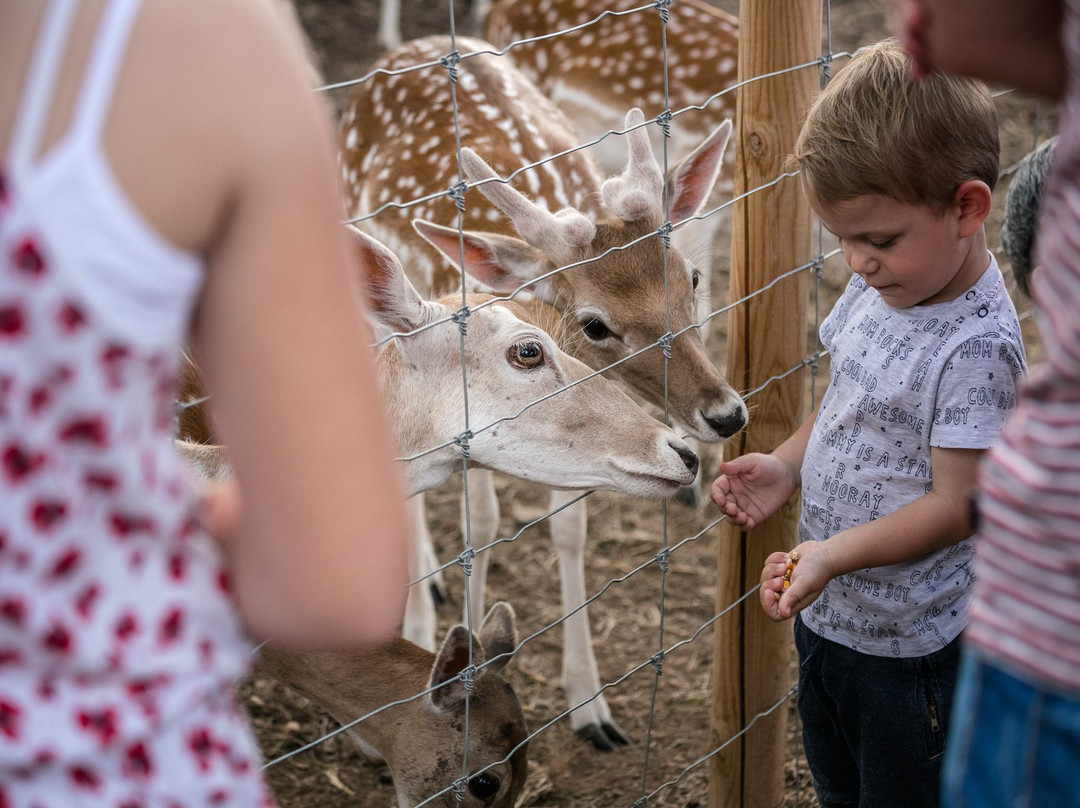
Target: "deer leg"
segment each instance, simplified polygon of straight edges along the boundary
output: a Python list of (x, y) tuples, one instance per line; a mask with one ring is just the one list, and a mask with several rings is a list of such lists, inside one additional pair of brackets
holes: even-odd
[[(462, 530), (463, 542), (468, 536), (469, 546), (475, 550), (487, 547), (497, 539), (500, 511), (495, 489), (493, 472), (483, 469), (469, 469), (468, 474), (468, 511), (469, 529), (466, 533), (466, 511), (464, 499), (462, 503)], [(463, 622), (473, 630), (477, 630), (483, 617), (488, 563), (491, 549), (473, 555), (471, 562), (471, 573), (468, 583), (468, 595), (465, 599)]]
[(404, 638), (427, 650), (434, 651), (436, 647), (437, 615), (430, 580), (423, 577), (437, 567), (434, 551), (427, 525), (424, 503), (424, 494), (420, 493), (408, 499), (406, 505), (410, 521), (409, 576), (414, 583), (408, 589), (402, 633)]
[(583, 607), (586, 597), (584, 562), (584, 551), (587, 533), (587, 507), (584, 500), (565, 508), (561, 507), (578, 496), (580, 492), (553, 491), (551, 499), (552, 518), (550, 527), (553, 543), (558, 555), (562, 599), (564, 614), (570, 615), (563, 624), (564, 642), (562, 681), (571, 710), (571, 725), (578, 735), (603, 751), (610, 751), (621, 745), (628, 745), (630, 740), (614, 721), (609, 707), (600, 691), (599, 673), (593, 650), (587, 609)]
[(486, 19), (490, 9), (492, 0), (469, 0), (468, 4), (469, 16), (469, 20), (472, 27), (474, 36), (482, 37), (485, 26)]
[(377, 36), (377, 44), (386, 51), (398, 47), (402, 42), (400, 18), (400, 0), (382, 0), (380, 7), (380, 15)]

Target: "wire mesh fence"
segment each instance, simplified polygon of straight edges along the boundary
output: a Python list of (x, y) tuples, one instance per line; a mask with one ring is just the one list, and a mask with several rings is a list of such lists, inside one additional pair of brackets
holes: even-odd
[[(519, 636), (506, 674), (526, 714), (528, 735), (529, 777), (518, 805), (698, 805), (709, 800), (707, 768), (710, 760), (773, 712), (794, 714), (790, 689), (779, 701), (762, 704), (739, 731), (718, 741), (708, 731), (714, 627), (756, 594), (751, 588), (720, 609), (712, 603), (720, 517), (709, 502), (647, 501), (595, 490), (565, 493), (552, 500), (542, 486), (500, 476), (495, 485), (501, 509), (492, 534), (478, 539), (474, 521), (480, 507), (467, 475), (459, 475), (428, 494), (428, 524), (439, 560), (417, 575), (413, 588), (436, 591), (449, 601), (439, 607), (436, 640), (459, 621), (478, 634), (481, 612), (469, 605), (474, 566), (481, 557), (488, 566), (487, 601), (503, 599), (515, 606)], [(348, 221), (387, 240), (379, 217), (429, 218), (456, 231), (494, 226), (477, 186), (486, 183), (514, 184), (535, 198), (552, 176), (566, 188), (577, 182), (558, 167), (568, 159), (596, 160), (615, 143), (624, 154), (627, 131), (648, 130), (664, 174), (684, 156), (670, 135), (697, 110), (733, 109), (737, 82), (719, 84), (688, 100), (673, 88), (673, 76), (715, 72), (721, 57), (700, 47), (668, 50), (669, 3), (569, 5), (565, 17), (534, 16), (552, 29), (482, 50), (459, 49), (453, 6), (423, 32), (451, 36), (442, 57), (391, 70), (355, 61), (336, 63), (323, 31), (346, 4), (305, 0), (297, 4), (331, 82), (324, 88), (349, 126), (347, 97), (369, 81), (390, 80), (381, 102), (408, 127), (436, 101), (405, 96), (408, 74), (424, 70), (453, 113), (454, 129), (432, 133), (418, 125), (414, 141), (378, 122), (376, 137), (389, 137), (392, 150), (441, 150), (456, 174), (450, 183), (415, 174), (386, 201), (357, 194)], [(780, 268), (773, 282), (731, 301), (727, 292), (726, 259), (732, 186), (722, 181), (718, 191), (679, 227), (668, 220), (577, 260), (561, 261), (483, 302), (473, 303), (459, 287), (460, 309), (424, 327), (451, 330), (461, 355), (463, 389), (439, 391), (439, 397), (484, 395), (481, 380), (468, 377), (469, 318), (478, 310), (554, 288), (573, 270), (583, 275), (621, 259), (638, 244), (661, 244), (657, 266), (664, 294), (655, 301), (665, 327), (612, 363), (594, 365), (596, 373), (623, 375), (621, 365), (653, 356), (664, 399), (670, 398), (672, 345), (707, 332), (708, 355), (723, 368), (727, 313), (792, 277), (806, 276), (812, 291), (804, 311), (811, 349), (802, 359), (754, 390), (742, 390), (754, 427), (755, 401), (767, 385), (801, 373), (808, 401), (817, 395), (829, 358), (819, 350), (815, 331), (846, 281), (847, 269), (829, 235), (815, 230), (816, 256), (804, 265)], [(512, 152), (513, 167), (478, 182), (459, 169), (463, 148), (483, 145), (466, 134), (505, 126), (496, 111), (470, 129), (459, 117), (469, 63), (484, 53), (509, 59), (538, 43), (571, 43), (561, 57), (603, 57), (606, 45), (599, 31), (615, 19), (654, 31), (660, 44), (649, 62), (641, 45), (617, 77), (603, 76), (603, 59), (578, 66), (582, 86), (570, 100), (589, 112), (589, 87), (599, 77), (606, 86), (619, 79), (629, 97), (637, 85), (632, 70), (659, 71), (666, 103), (640, 124), (613, 127), (532, 160)], [(267, 773), (282, 806), (387, 804), (394, 792), (385, 772), (358, 757), (349, 736), (376, 715), (390, 713), (406, 702), (425, 705), (432, 692), (425, 689), (364, 714), (342, 729), (326, 725), (320, 708), (300, 703), (278, 684), (256, 679), (243, 692), (267, 756)], [(823, 82), (858, 48), (888, 34), (883, 5), (826, 1), (821, 56), (788, 70), (816, 72)], [(1021, 155), (1053, 132), (1054, 114), (1031, 100), (1002, 90), (1003, 186)], [(418, 804), (456, 805), (476, 798), (469, 789), (479, 774), (504, 770), (507, 759), (478, 767), (466, 741), (459, 752), (437, 750), (452, 762), (441, 782)], [(467, 420), (403, 462), (422, 462), (430, 452), (459, 451), (462, 470), (470, 468), (470, 443), (511, 419), (536, 417), (536, 401), (488, 424)], [(671, 328), (671, 272), (707, 272), (708, 305), (698, 308), (689, 326)], [(785, 744), (784, 805), (814, 805), (793, 720)], [(566, 604), (558, 567), (571, 565), (582, 551), (584, 597)], [(571, 204), (595, 216), (600, 189), (584, 185), (581, 194), (542, 199), (552, 209)], [(571, 353), (588, 339), (589, 317), (559, 299), (568, 331), (587, 330), (565, 343)], [(599, 675), (599, 685), (580, 697), (581, 686), (565, 688), (564, 675), (580, 678), (583, 667)], [(407, 235), (421, 246), (399, 247), (406, 270), (414, 270), (424, 247), (417, 233)], [(588, 542), (583, 548), (560, 537), (567, 524), (584, 531), (587, 518)], [(413, 279), (422, 293), (434, 295), (437, 270), (430, 268)], [(700, 446), (704, 478), (713, 477), (715, 449)], [(591, 728), (598, 723), (615, 750), (601, 752)], [(466, 737), (483, 725), (466, 711), (461, 728)], [(466, 684), (484, 668), (471, 659), (460, 676)], [(1000, 212), (988, 224), (991, 245), (999, 245)], [(781, 173), (749, 195), (794, 179), (794, 174)], [(474, 522), (460, 529), (459, 499)], [(426, 258), (429, 268), (456, 257), (450, 248), (446, 258)], [(564, 647), (587, 662), (562, 662)], [(596, 119), (611, 99), (593, 101)], [(458, 264), (470, 246), (459, 236)], [(671, 419), (671, 410), (661, 402), (655, 414)], [(385, 335), (377, 348), (408, 335)], [(568, 96), (573, 75), (558, 79)], [(1037, 339), (1032, 331), (1028, 350), (1037, 357)], [(362, 23), (371, 35), (374, 8)], [(416, 27), (405, 1), (406, 28)], [(599, 305), (584, 313), (602, 319)]]

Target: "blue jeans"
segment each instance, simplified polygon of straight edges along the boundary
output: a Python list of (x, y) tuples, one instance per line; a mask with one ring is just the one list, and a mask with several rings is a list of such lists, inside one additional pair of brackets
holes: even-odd
[(963, 655), (943, 779), (942, 805), (951, 808), (1077, 808), (1080, 804), (1080, 700), (1037, 688), (967, 652)]
[(880, 657), (863, 654), (815, 634), (796, 617), (795, 640), (799, 656), (799, 689), (797, 703), (802, 724), (804, 749), (819, 802), (823, 808), (934, 808), (938, 805), (945, 738), (960, 654), (957, 641), (927, 656), (911, 658)]

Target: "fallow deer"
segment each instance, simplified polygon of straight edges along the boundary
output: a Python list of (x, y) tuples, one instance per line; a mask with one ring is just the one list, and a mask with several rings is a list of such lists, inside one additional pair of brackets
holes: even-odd
[[(739, 32), (738, 18), (701, 0), (678, 0), (666, 6), (667, 24), (663, 29), (659, 10), (645, 8), (635, 0), (494, 0), (486, 20), (484, 37), (499, 48), (511, 47), (515, 64), (569, 117), (585, 140), (594, 141), (610, 130), (619, 130), (627, 108), (641, 107), (647, 119), (659, 117), (670, 107), (673, 114), (667, 146), (668, 159), (675, 163), (685, 157), (724, 120), (735, 117), (735, 92), (722, 92), (736, 85)], [(624, 159), (615, 140), (609, 137), (592, 148), (604, 171), (616, 172)], [(718, 179), (716, 191), (729, 196), (732, 190), (731, 173)], [(655, 143), (658, 160), (662, 159), (663, 141)], [(726, 157), (731, 165), (733, 150), (729, 149)]]
[[(461, 305), (461, 295), (425, 302), (407, 277), (397, 256), (375, 239), (352, 227), (353, 243), (376, 321), (385, 329), (399, 335), (381, 348), (376, 361), (397, 444), (405, 459), (402, 471), (407, 494), (412, 495), (440, 485), (461, 468), (463, 447), (476, 468), (493, 469), (551, 487), (597, 489), (653, 498), (668, 496), (696, 475), (698, 458), (675, 432), (645, 412), (618, 387), (560, 349), (551, 335), (561, 330), (559, 312), (537, 300), (527, 305), (471, 293), (465, 355), (470, 436), (464, 447), (461, 440), (466, 418), (459, 331), (452, 318)], [(437, 615), (425, 586), (412, 586), (406, 604), (407, 637), (419, 636), (432, 649)], [(216, 441), (205, 413), (192, 407), (182, 413), (179, 434), (184, 441), (206, 444)], [(184, 447), (185, 455), (205, 477), (215, 479), (228, 473), (217, 450)], [(181, 401), (198, 401), (202, 390), (193, 364), (180, 394)], [(421, 577), (427, 559), (415, 554), (410, 564), (414, 577)]]
[[(448, 808), (513, 808), (526, 780), (527, 728), (519, 699), (501, 674), (518, 644), (513, 612), (508, 604), (499, 601), (489, 611), (476, 638), (462, 624), (451, 628), (436, 655), (400, 638), (372, 651), (292, 652), (267, 643), (261, 650), (254, 670), (290, 686), (328, 712), (368, 756), (385, 761), (393, 779), (399, 808), (422, 804)], [(477, 669), (466, 684), (460, 675)]]
[[(558, 334), (559, 313), (539, 300), (528, 306), (471, 293), (465, 356), (470, 418), (476, 430), (470, 448), (472, 462), (551, 486), (598, 488), (651, 497), (670, 495), (697, 472), (697, 458), (674, 432), (641, 409), (615, 385), (562, 351), (534, 317)], [(424, 681), (439, 689), (413, 704), (368, 718), (352, 732), (363, 748), (388, 762), (401, 806), (414, 805), (452, 784), (448, 776), (465, 744), (463, 686), (452, 681), (469, 663), (469, 631), (461, 625), (450, 632), (437, 656), (403, 638), (370, 652), (293, 652), (270, 645), (263, 647), (256, 669), (294, 686), (345, 724), (383, 705), (425, 692)], [(398, 445), (408, 458), (402, 471), (408, 494), (439, 485), (461, 467), (460, 450), (452, 440), (464, 423), (459, 332), (450, 315), (460, 309), (460, 296), (425, 302), (408, 279), (398, 258), (378, 241), (353, 228), (353, 240), (375, 318), (383, 328), (397, 335), (380, 349), (376, 361)], [(485, 618), (478, 642), (474, 641), (472, 665), (484, 667), (472, 684), (466, 805), (512, 807), (525, 778), (524, 721), (516, 696), (499, 674), (517, 643), (510, 606), (496, 604)], [(189, 408), (182, 414), (177, 448), (202, 480), (218, 482), (231, 474), (224, 447), (208, 443), (215, 438), (206, 410)], [(195, 364), (189, 363), (180, 401), (198, 401), (203, 393)], [(458, 806), (452, 793), (434, 804)], [(413, 586), (407, 610), (416, 608), (412, 594), (427, 588)], [(434, 621), (434, 611), (419, 618)]]
[[(436, 655), (400, 637), (372, 650), (294, 651), (267, 642), (260, 648), (252, 671), (287, 685), (314, 702), (339, 722), (366, 755), (386, 763), (393, 780), (400, 808), (408, 808), (439, 794), (443, 795), (427, 804), (456, 808), (512, 808), (526, 780), (527, 728), (519, 699), (501, 674), (518, 644), (514, 611), (507, 602), (495, 603), (485, 617), (478, 637), (461, 624), (450, 629)], [(231, 474), (223, 447), (179, 439), (176, 446), (202, 481), (220, 481)], [(463, 789), (451, 788), (468, 767)], [(471, 665), (474, 669), (467, 684), (460, 675)], [(466, 738), (466, 709), (469, 729)]]
[[(668, 212), (662, 208), (666, 183), (652, 153), (640, 110), (626, 118), (630, 156), (624, 173), (605, 180), (593, 157), (576, 148), (582, 141), (570, 121), (505, 57), (491, 56), (489, 43), (458, 37), (456, 53), (445, 36), (411, 41), (377, 60), (371, 80), (358, 85), (343, 111), (340, 162), (348, 212), (401, 256), (418, 286), (436, 294), (461, 283), (444, 261), (463, 262), (466, 272), (495, 292), (515, 294), (528, 285), (536, 296), (560, 308), (574, 330), (568, 350), (594, 368), (607, 368), (655, 406), (667, 406), (671, 416), (693, 438), (713, 442), (730, 437), (746, 424), (746, 406), (711, 363), (697, 328), (694, 293), (699, 275), (675, 250), (667, 251), (661, 234), (668, 219), (674, 226), (697, 214), (713, 187), (731, 125), (717, 129), (668, 176)], [(627, 742), (601, 694), (584, 603), (585, 505), (560, 508), (573, 498), (556, 492), (551, 532), (559, 557), (566, 611), (563, 680), (573, 711), (571, 725), (601, 749)], [(498, 511), (491, 480), (470, 477), (471, 534), (477, 547), (495, 538)], [(443, 226), (457, 222), (458, 210), (447, 191), (460, 188), (455, 123), (466, 148), (460, 151), (473, 186), (464, 195), (463, 232)], [(486, 556), (474, 568), (469, 609), (481, 613)], [(528, 165), (517, 181), (534, 199), (515, 191), (504, 179)], [(409, 221), (412, 217), (427, 243), (416, 238)], [(452, 91), (445, 74), (448, 68), (457, 79)], [(471, 190), (477, 185), (490, 203)]]
[[(590, 147), (605, 172), (619, 171), (624, 157), (619, 140), (603, 134), (620, 129), (626, 109), (641, 107), (647, 118), (660, 118), (670, 108), (669, 138), (656, 138), (653, 143), (658, 162), (674, 164), (686, 157), (710, 132), (735, 115), (739, 29), (739, 18), (701, 0), (680, 0), (664, 6), (667, 23), (663, 27), (659, 7), (649, 8), (634, 0), (495, 0), (486, 19), (485, 37), (499, 48), (510, 48), (516, 65), (570, 118), (586, 142), (600, 141)], [(733, 195), (734, 148), (725, 151), (725, 165), (707, 205), (708, 212), (673, 232), (673, 244), (700, 270), (698, 318), (707, 341), (715, 307), (712, 301), (713, 280), (719, 277), (715, 246), (729, 217), (726, 209), (716, 210)], [(680, 499), (696, 506), (702, 499), (700, 485), (680, 491)]]

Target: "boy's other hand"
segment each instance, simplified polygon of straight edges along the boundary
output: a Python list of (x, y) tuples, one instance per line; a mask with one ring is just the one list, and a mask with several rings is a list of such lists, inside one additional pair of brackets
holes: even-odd
[[(808, 541), (800, 544), (789, 553), (777, 552), (770, 555), (763, 566), (759, 595), (762, 606), (768, 616), (776, 621), (782, 621), (790, 618), (807, 607), (815, 601), (833, 576), (832, 561), (827, 541)], [(798, 560), (789, 574), (790, 585), (784, 589), (784, 577), (788, 567), (788, 559), (794, 555)]]

